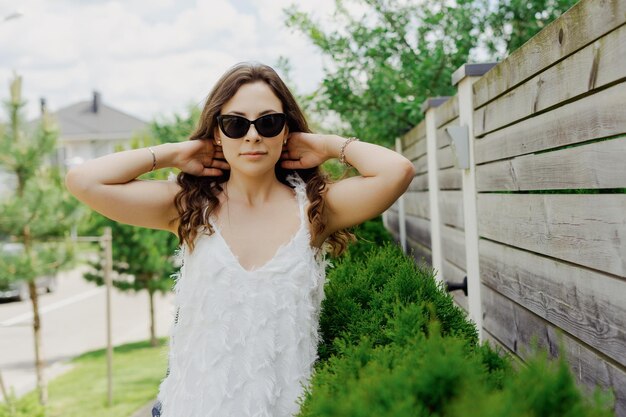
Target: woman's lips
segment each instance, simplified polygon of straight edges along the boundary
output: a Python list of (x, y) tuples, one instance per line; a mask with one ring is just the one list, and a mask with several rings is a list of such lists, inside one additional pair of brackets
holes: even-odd
[(246, 152), (248, 153), (243, 153), (240, 155), (248, 159), (259, 159), (266, 155), (266, 153), (264, 152)]

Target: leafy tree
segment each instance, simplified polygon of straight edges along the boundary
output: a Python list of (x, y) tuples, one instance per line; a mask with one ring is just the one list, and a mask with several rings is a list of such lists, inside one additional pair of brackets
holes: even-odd
[[(315, 96), (315, 103), (321, 111), (336, 111), (350, 126), (349, 134), (354, 134), (367, 141), (387, 145), (419, 123), (423, 117), (420, 106), (428, 97), (454, 95), (455, 90), (451, 83), (451, 76), (454, 71), (477, 55), (480, 47), (491, 53), (491, 59), (496, 58), (503, 44), (506, 49), (516, 48), (572, 4), (575, 0), (508, 0), (497, 3), (494, 11), (490, 0), (459, 0), (452, 2), (441, 0), (407, 0), (400, 2), (389, 0), (353, 0), (349, 3), (364, 11), (360, 15), (350, 11), (345, 0), (336, 0), (336, 9), (332, 18), (321, 23), (295, 6), (286, 9), (286, 25), (308, 37), (329, 60), (320, 89)], [(491, 31), (493, 38), (486, 36)]]
[(503, 57), (518, 49), (528, 40), (544, 28), (549, 23), (557, 18), (577, 2), (576, 0), (507, 0), (495, 2), (495, 9), (487, 16), (487, 22), (494, 36), (486, 41), (486, 45), (494, 56)]
[(201, 114), (201, 110), (195, 105), (188, 106), (187, 115), (173, 114), (173, 120), (165, 119), (161, 121), (155, 120), (150, 123), (150, 134), (148, 138), (144, 138), (144, 140), (148, 141), (152, 140), (158, 144), (170, 142), (178, 142), (187, 140), (197, 124)]
[(58, 170), (44, 163), (55, 147), (58, 133), (49, 115), (44, 113), (40, 123), (33, 127), (26, 125), (22, 110), (26, 103), (21, 96), (22, 78), (16, 75), (10, 84), (10, 99), (6, 104), (8, 115), (8, 123), (4, 126), (0, 126), (0, 165), (16, 178), (16, 189), (0, 203), (0, 235), (5, 235), (22, 249), (16, 253), (0, 252), (0, 275), (5, 280), (25, 280), (28, 285), (33, 312), (33, 325), (35, 349), (35, 364), (40, 404), (45, 405), (47, 401), (47, 387), (43, 372), (43, 366), (39, 298), (35, 281), (38, 277), (55, 274), (61, 268), (68, 265), (72, 259), (71, 245), (66, 244), (67, 240), (61, 239), (68, 235), (71, 225), (76, 222), (80, 212), (64, 187), (62, 178)]
[[(150, 309), (150, 335), (152, 347), (158, 345), (155, 327), (154, 295), (159, 292), (166, 293), (171, 290), (173, 282), (171, 277), (177, 267), (173, 256), (178, 244), (176, 236), (167, 232), (118, 223), (96, 213), (84, 231), (89, 234), (101, 234), (104, 227), (108, 226), (112, 228), (113, 268), (115, 275), (111, 284), (122, 291), (133, 291), (137, 292), (145, 290), (148, 292)], [(135, 137), (131, 148), (137, 148), (156, 144), (186, 140), (197, 122), (200, 112), (196, 107), (190, 107), (188, 116), (175, 115), (173, 121), (153, 121), (150, 126), (150, 134)], [(99, 285), (104, 285), (104, 276), (103, 265), (98, 262), (90, 262), (93, 271), (85, 274), (84, 278)], [(172, 171), (160, 170), (145, 174), (140, 179), (151, 180), (165, 180)]]
[(372, 142), (389, 145), (400, 135), (419, 123), (422, 117), (420, 105), (427, 97), (453, 94), (454, 90), (450, 83), (451, 73), (466, 61), (471, 49), (476, 45), (481, 9), (474, 1), (459, 0), (455, 6), (440, 0), (426, 0), (420, 3), (408, 1), (400, 3), (389, 0), (360, 0), (354, 1), (368, 10), (361, 16), (354, 16), (345, 6), (343, 1), (336, 0), (335, 25), (344, 29), (331, 32), (323, 31), (324, 26), (293, 6), (286, 10), (288, 26), (305, 34), (333, 62), (326, 69), (321, 88), (320, 107), (333, 110), (349, 123), (354, 133), (362, 139)]

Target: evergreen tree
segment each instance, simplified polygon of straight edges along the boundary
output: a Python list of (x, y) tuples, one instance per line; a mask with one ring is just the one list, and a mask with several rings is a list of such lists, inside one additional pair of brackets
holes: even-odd
[(36, 278), (47, 275), (55, 275), (60, 268), (67, 267), (72, 259), (72, 251), (67, 239), (71, 225), (76, 222), (80, 212), (64, 187), (62, 178), (57, 168), (46, 164), (46, 160), (55, 148), (58, 132), (50, 116), (44, 112), (39, 123), (28, 125), (25, 121), (22, 111), (26, 103), (21, 96), (22, 78), (16, 75), (10, 84), (10, 100), (5, 103), (8, 114), (8, 124), (0, 126), (0, 166), (16, 179), (16, 188), (0, 202), (0, 235), (4, 235), (24, 249), (16, 253), (0, 252), (0, 276), (9, 280), (23, 280), (27, 281), (33, 312), (33, 320), (35, 363), (39, 401), (44, 406), (47, 401), (47, 385), (44, 377), (41, 335), (41, 323)]

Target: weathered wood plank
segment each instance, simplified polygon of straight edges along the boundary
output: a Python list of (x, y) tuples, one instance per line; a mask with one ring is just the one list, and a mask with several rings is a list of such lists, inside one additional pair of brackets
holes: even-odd
[(465, 271), (466, 269), (466, 261), (465, 238), (464, 232), (448, 226), (443, 225), (441, 230), (442, 236), (442, 254), (444, 259), (455, 264), (456, 266)]
[(423, 191), (428, 190), (428, 174), (426, 173), (424, 174), (420, 174), (415, 176), (409, 186), (408, 190), (411, 191)]
[(407, 237), (411, 237), (411, 239), (417, 242), (423, 246), (427, 248), (431, 248), (431, 237), (430, 222), (431, 221), (410, 215), (406, 215), (406, 225)]
[(483, 136), (487, 133), (557, 105), (565, 101), (571, 101), (582, 95), (606, 86), (626, 77), (626, 24), (542, 73), (535, 76), (504, 95), (492, 101), (474, 112), (474, 132), (476, 136)]
[(451, 146), (447, 146), (438, 150), (437, 153), (438, 168), (443, 169), (453, 167), (455, 162), (455, 158)]
[(477, 164), (577, 143), (595, 139), (617, 136), (626, 133), (626, 114), (623, 110), (626, 106), (626, 94), (623, 93), (625, 85), (619, 84), (592, 95), (494, 132), (476, 141), (475, 146), (475, 158)]
[(422, 192), (415, 192), (409, 191), (404, 194), (404, 201), (406, 214), (407, 214), (426, 219), (430, 219), (430, 208), (429, 195), (428, 191)]
[(486, 340), (493, 349), (499, 352), (502, 356), (506, 355), (513, 360), (512, 363), (515, 369), (519, 369), (519, 365), (523, 363), (519, 357), (506, 346), (502, 343), (493, 335), (490, 332), (483, 328), (483, 335), (485, 342)]
[(626, 415), (626, 372), (623, 368), (606, 361), (598, 354), (576, 339), (558, 329), (522, 307), (488, 287), (483, 285), (482, 290), (483, 312), (484, 316), (483, 327), (509, 349), (527, 361), (531, 355), (530, 348), (532, 340), (536, 340), (539, 348), (547, 350), (554, 357), (558, 357), (560, 353), (560, 342), (564, 346), (565, 354), (573, 375), (579, 384), (593, 389), (597, 385), (605, 389), (612, 389), (616, 399), (616, 415), (621, 416)]
[(481, 277), (484, 284), (605, 354), (626, 366), (626, 303), (623, 298), (626, 293), (626, 281), (561, 262), (556, 260), (482, 239), (479, 243)]
[[(473, 84), (475, 108), (481, 107), (486, 103), (503, 94), (515, 86), (606, 34), (626, 22), (626, 3), (622, 0), (586, 0), (578, 3), (505, 59)], [(588, 78), (583, 78), (584, 82), (588, 82)]]
[(420, 139), (403, 150), (403, 155), (408, 159), (412, 161), (426, 154), (426, 141), (425, 137)]
[(626, 194), (567, 195), (559, 194), (478, 194), (477, 207), (479, 233), (481, 237), (504, 243), (620, 276), (626, 278)]
[[(466, 275), (466, 272), (450, 262), (443, 260), (442, 267), (442, 276), (444, 281), (449, 282), (457, 283), (461, 283)], [(468, 304), (468, 300), (466, 295), (460, 290), (450, 292), (452, 293), (455, 303), (467, 312), (469, 311)]]
[(388, 230), (393, 234), (399, 236), (399, 218), (398, 213), (393, 211), (389, 211), (387, 217), (388, 227), (387, 231)]
[(463, 197), (462, 191), (451, 190), (453, 191), (440, 191), (439, 196), (440, 219), (442, 224), (452, 226), (463, 231), (464, 227), (464, 220)]
[(428, 172), (428, 159), (426, 153), (415, 160), (413, 162), (413, 166), (414, 164), (416, 174), (423, 174)]
[(439, 128), (459, 116), (459, 103), (458, 96), (455, 95), (449, 99), (444, 103), (435, 109), (435, 126)]
[(439, 188), (442, 190), (460, 190), (462, 186), (462, 171), (454, 167), (448, 168), (438, 171), (438, 176)]
[(414, 127), (401, 138), (402, 149), (406, 149), (411, 145), (424, 137), (425, 137), (425, 120), (422, 120), (418, 125)]
[(408, 249), (409, 254), (413, 257), (417, 264), (422, 265), (429, 267), (432, 265), (432, 253), (430, 248), (424, 246), (407, 236), (407, 242), (409, 250)]
[(587, 189), (614, 188), (626, 187), (626, 137), (604, 141), (536, 155), (527, 155), (507, 160), (481, 165), (476, 168), (477, 191), (522, 190), (575, 189), (583, 188)]

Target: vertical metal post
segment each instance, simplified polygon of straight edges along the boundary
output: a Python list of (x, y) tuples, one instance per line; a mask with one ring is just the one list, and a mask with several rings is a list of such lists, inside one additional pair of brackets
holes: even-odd
[(105, 256), (104, 274), (106, 289), (106, 303), (107, 351), (107, 369), (108, 403), (109, 407), (112, 406), (112, 362), (113, 356), (112, 333), (111, 295), (112, 289), (112, 232), (110, 227), (105, 227), (102, 242), (104, 246)]
[[(398, 216), (399, 230), (401, 248), (405, 254), (407, 251), (406, 224), (405, 208), (404, 199), (404, 194), (398, 200)], [(400, 138), (396, 138), (395, 147), (396, 152), (402, 154), (402, 143)]]

